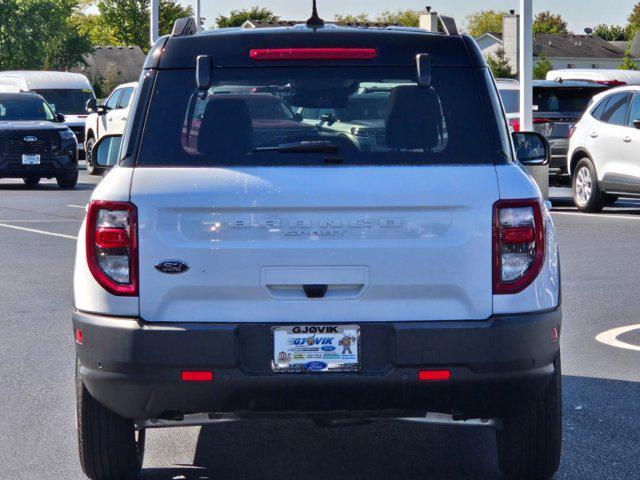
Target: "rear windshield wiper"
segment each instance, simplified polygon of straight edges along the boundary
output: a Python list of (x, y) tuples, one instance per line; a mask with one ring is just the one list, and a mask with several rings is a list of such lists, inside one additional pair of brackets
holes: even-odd
[(260, 147), (254, 149), (254, 152), (271, 152), (273, 151), (281, 153), (321, 153), (334, 154), (340, 152), (340, 146), (334, 142), (328, 141), (299, 141), (301, 142), (284, 143), (276, 146)]

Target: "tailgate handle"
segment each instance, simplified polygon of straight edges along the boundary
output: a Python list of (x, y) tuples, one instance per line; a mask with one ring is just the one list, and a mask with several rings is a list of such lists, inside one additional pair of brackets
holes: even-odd
[(314, 298), (323, 298), (326, 294), (328, 289), (328, 285), (324, 284), (316, 285), (309, 285), (305, 284), (303, 287), (304, 292), (307, 297), (311, 299)]

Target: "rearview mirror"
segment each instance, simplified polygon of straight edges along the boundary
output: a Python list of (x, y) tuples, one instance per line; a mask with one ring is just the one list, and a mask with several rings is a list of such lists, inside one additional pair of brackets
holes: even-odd
[(205, 55), (199, 55), (196, 60), (196, 79), (197, 87), (199, 91), (206, 91), (210, 88), (212, 79), (211, 78), (213, 63), (211, 56)]
[(55, 115), (58, 123), (64, 123), (65, 121), (65, 116), (61, 113), (56, 113)]
[(122, 135), (106, 135), (101, 138), (98, 141), (94, 146), (92, 152), (92, 160), (94, 165), (105, 168), (108, 168), (116, 165), (119, 159), (119, 153), (122, 140)]
[(90, 98), (86, 103), (85, 107), (87, 112), (97, 112), (97, 100), (94, 98)]
[(529, 166), (543, 166), (548, 164), (550, 160), (550, 148), (549, 143), (543, 135), (533, 132), (515, 132), (512, 134), (518, 160), (521, 164)]
[(429, 88), (431, 85), (431, 56), (428, 54), (418, 54), (416, 58), (417, 64), (417, 69), (418, 85), (422, 88)]
[(636, 119), (635, 121), (634, 119), (633, 125), (636, 129), (640, 129), (640, 119)]

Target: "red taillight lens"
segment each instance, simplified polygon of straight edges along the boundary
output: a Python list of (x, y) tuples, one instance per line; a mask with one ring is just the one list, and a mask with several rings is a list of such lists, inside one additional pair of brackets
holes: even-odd
[(534, 118), (533, 121), (534, 124), (541, 124), (548, 123), (552, 122), (552, 120), (547, 118)]
[(126, 296), (134, 296), (138, 294), (137, 241), (137, 218), (135, 206), (128, 202), (93, 201), (89, 204), (86, 225), (86, 252), (89, 269), (98, 283), (109, 292), (115, 295)]
[(276, 49), (253, 49), (249, 52), (251, 58), (258, 61), (295, 60), (369, 60), (377, 58), (377, 50), (368, 48), (280, 48)]
[(624, 86), (628, 85), (627, 84), (627, 83), (623, 81), (614, 80), (611, 80), (607, 81), (596, 81), (597, 84), (613, 87)]
[(75, 329), (75, 333), (74, 331), (75, 336), (75, 340), (78, 344), (82, 345), (84, 340), (83, 331), (80, 329)]
[(445, 381), (450, 380), (451, 376), (451, 372), (448, 370), (421, 370), (418, 375), (418, 379), (421, 381)]
[(213, 380), (213, 372), (209, 371), (181, 371), (181, 380), (189, 382), (208, 382)]
[(520, 123), (519, 119), (510, 119), (509, 121), (509, 125), (512, 127), (515, 132), (519, 132), (520, 130)]
[(494, 269), (493, 274), (494, 294), (514, 294), (520, 292), (529, 286), (538, 275), (542, 266), (544, 258), (545, 232), (540, 201), (536, 199), (527, 199), (523, 200), (502, 200), (494, 203), (493, 256)]
[(569, 138), (573, 138), (572, 137), (575, 133), (577, 129), (577, 127), (578, 126), (574, 125), (569, 128)]

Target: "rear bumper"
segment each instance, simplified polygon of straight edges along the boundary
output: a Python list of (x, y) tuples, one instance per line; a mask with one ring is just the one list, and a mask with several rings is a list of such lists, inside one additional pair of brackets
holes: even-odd
[(36, 176), (44, 178), (50, 178), (65, 174), (71, 169), (75, 168), (78, 160), (77, 155), (74, 148), (73, 154), (68, 154), (48, 157), (42, 157), (40, 165), (22, 165), (21, 160), (0, 158), (0, 178), (22, 178), (28, 176)]
[[(187, 413), (209, 413), (215, 416), (329, 415), (338, 416), (395, 417), (437, 412), (472, 418), (497, 417), (534, 399), (545, 389), (554, 371), (554, 361), (559, 353), (559, 343), (551, 341), (551, 330), (561, 325), (561, 309), (550, 312), (509, 316), (497, 316), (485, 321), (443, 322), (379, 323), (361, 324), (361, 372), (338, 374), (275, 374), (271, 371), (272, 347), (270, 324), (148, 324), (137, 319), (115, 318), (74, 312), (73, 327), (83, 331), (83, 344), (78, 346), (79, 374), (92, 396), (112, 410), (126, 417), (135, 419), (174, 418)], [(180, 380), (181, 370), (213, 370), (215, 380), (205, 383), (185, 383)], [(444, 382), (419, 382), (417, 373), (422, 369), (449, 369), (452, 379)]]

